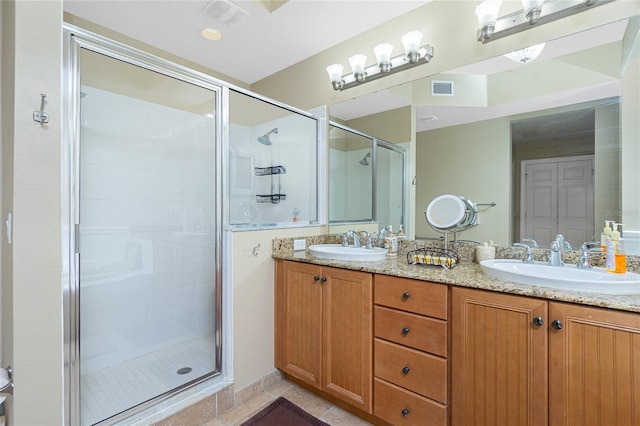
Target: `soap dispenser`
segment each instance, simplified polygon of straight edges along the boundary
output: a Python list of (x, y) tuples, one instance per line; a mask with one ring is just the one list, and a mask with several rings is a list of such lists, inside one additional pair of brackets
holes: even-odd
[(604, 226), (603, 231), (601, 234), (601, 239), (600, 243), (603, 254), (607, 252), (606, 251), (607, 239), (610, 237), (612, 230), (610, 226), (613, 221), (609, 220), (605, 220), (605, 228)]
[(620, 228), (616, 231), (618, 236), (617, 244), (615, 256), (615, 268), (614, 273), (626, 273), (626, 255), (624, 246), (624, 242), (623, 237), (619, 236), (622, 229), (623, 224), (618, 223), (617, 226)]
[(606, 251), (606, 268), (607, 272), (615, 272), (616, 266), (617, 243), (618, 243), (620, 235), (619, 231), (617, 229), (617, 223), (614, 222), (612, 231), (610, 236), (607, 240)]

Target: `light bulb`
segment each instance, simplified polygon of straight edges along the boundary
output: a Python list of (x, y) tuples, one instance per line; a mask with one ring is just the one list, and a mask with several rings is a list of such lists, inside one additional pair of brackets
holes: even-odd
[(393, 50), (393, 45), (388, 43), (384, 43), (378, 45), (374, 47), (374, 51), (376, 58), (378, 66), (379, 65), (381, 72), (387, 72), (390, 70), (391, 66), (390, 62), (391, 58), (391, 54)]
[(364, 71), (367, 59), (366, 55), (361, 54), (357, 54), (352, 56), (348, 59), (352, 69), (353, 74), (354, 74), (356, 81), (360, 82), (365, 79), (365, 75)]
[(410, 63), (416, 63), (419, 59), (419, 52), (418, 52), (422, 38), (423, 34), (418, 31), (410, 31), (401, 37), (401, 41), (405, 50), (405, 53), (408, 57)]

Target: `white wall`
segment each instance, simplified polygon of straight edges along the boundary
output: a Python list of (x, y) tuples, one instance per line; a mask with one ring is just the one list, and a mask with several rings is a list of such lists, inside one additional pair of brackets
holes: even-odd
[[(296, 206), (300, 211), (298, 221), (305, 223), (317, 220), (315, 187), (316, 175), (316, 120), (290, 113), (286, 117), (251, 127), (235, 124), (230, 124), (229, 161), (230, 174), (229, 185), (229, 224), (240, 225), (247, 223), (260, 226), (276, 223), (292, 223), (293, 211)], [(278, 175), (256, 176), (253, 167), (270, 167), (272, 166), (285, 166), (286, 173)], [(285, 193), (286, 199), (277, 203), (257, 203), (256, 194), (264, 195), (272, 193)], [(275, 127), (279, 132), (270, 135), (271, 145), (260, 144), (256, 139)], [(231, 120), (235, 119), (234, 113), (242, 113), (231, 106)], [(262, 102), (255, 98), (253, 102)]]

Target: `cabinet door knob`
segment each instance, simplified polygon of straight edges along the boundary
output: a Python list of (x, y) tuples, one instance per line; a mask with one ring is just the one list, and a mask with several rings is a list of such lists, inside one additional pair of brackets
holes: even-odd
[(402, 334), (406, 336), (407, 335), (408, 335), (410, 331), (409, 327), (404, 327), (402, 330)]
[(553, 320), (551, 325), (554, 329), (561, 330), (563, 327), (563, 325), (561, 321), (559, 320)]
[(401, 414), (403, 417), (407, 417), (410, 413), (410, 410), (408, 408), (404, 408), (401, 412)]
[(315, 277), (313, 278), (315, 282), (316, 280), (316, 282), (320, 280), (320, 277), (318, 276), (313, 276)]
[(325, 283), (327, 280), (327, 278), (326, 277), (322, 277), (321, 279), (321, 283)]
[(410, 367), (406, 366), (402, 368), (402, 374), (404, 375), (408, 375), (410, 371)]
[(404, 292), (402, 295), (402, 299), (404, 300), (408, 300), (410, 297), (410, 293), (408, 292)]
[(541, 326), (544, 324), (544, 321), (542, 317), (538, 316), (533, 319), (533, 325), (540, 327)]

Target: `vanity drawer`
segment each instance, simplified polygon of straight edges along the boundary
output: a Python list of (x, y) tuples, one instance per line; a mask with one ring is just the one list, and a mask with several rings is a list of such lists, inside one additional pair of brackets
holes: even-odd
[(419, 426), (446, 426), (447, 422), (447, 407), (443, 405), (376, 378), (374, 381), (374, 415), (394, 425)]
[(448, 305), (447, 300), (448, 290), (447, 285), (377, 274), (376, 273), (374, 288), (374, 303), (378, 305), (382, 305), (410, 312), (446, 320), (448, 315)]
[(414, 314), (379, 306), (375, 306), (374, 310), (375, 316), (375, 336), (383, 339), (392, 341), (396, 343), (444, 357), (447, 357), (447, 322), (442, 320), (421, 316)]
[(444, 404), (447, 404), (447, 360), (436, 356), (405, 347), (376, 338), (374, 342), (374, 370), (375, 376), (397, 385)]

